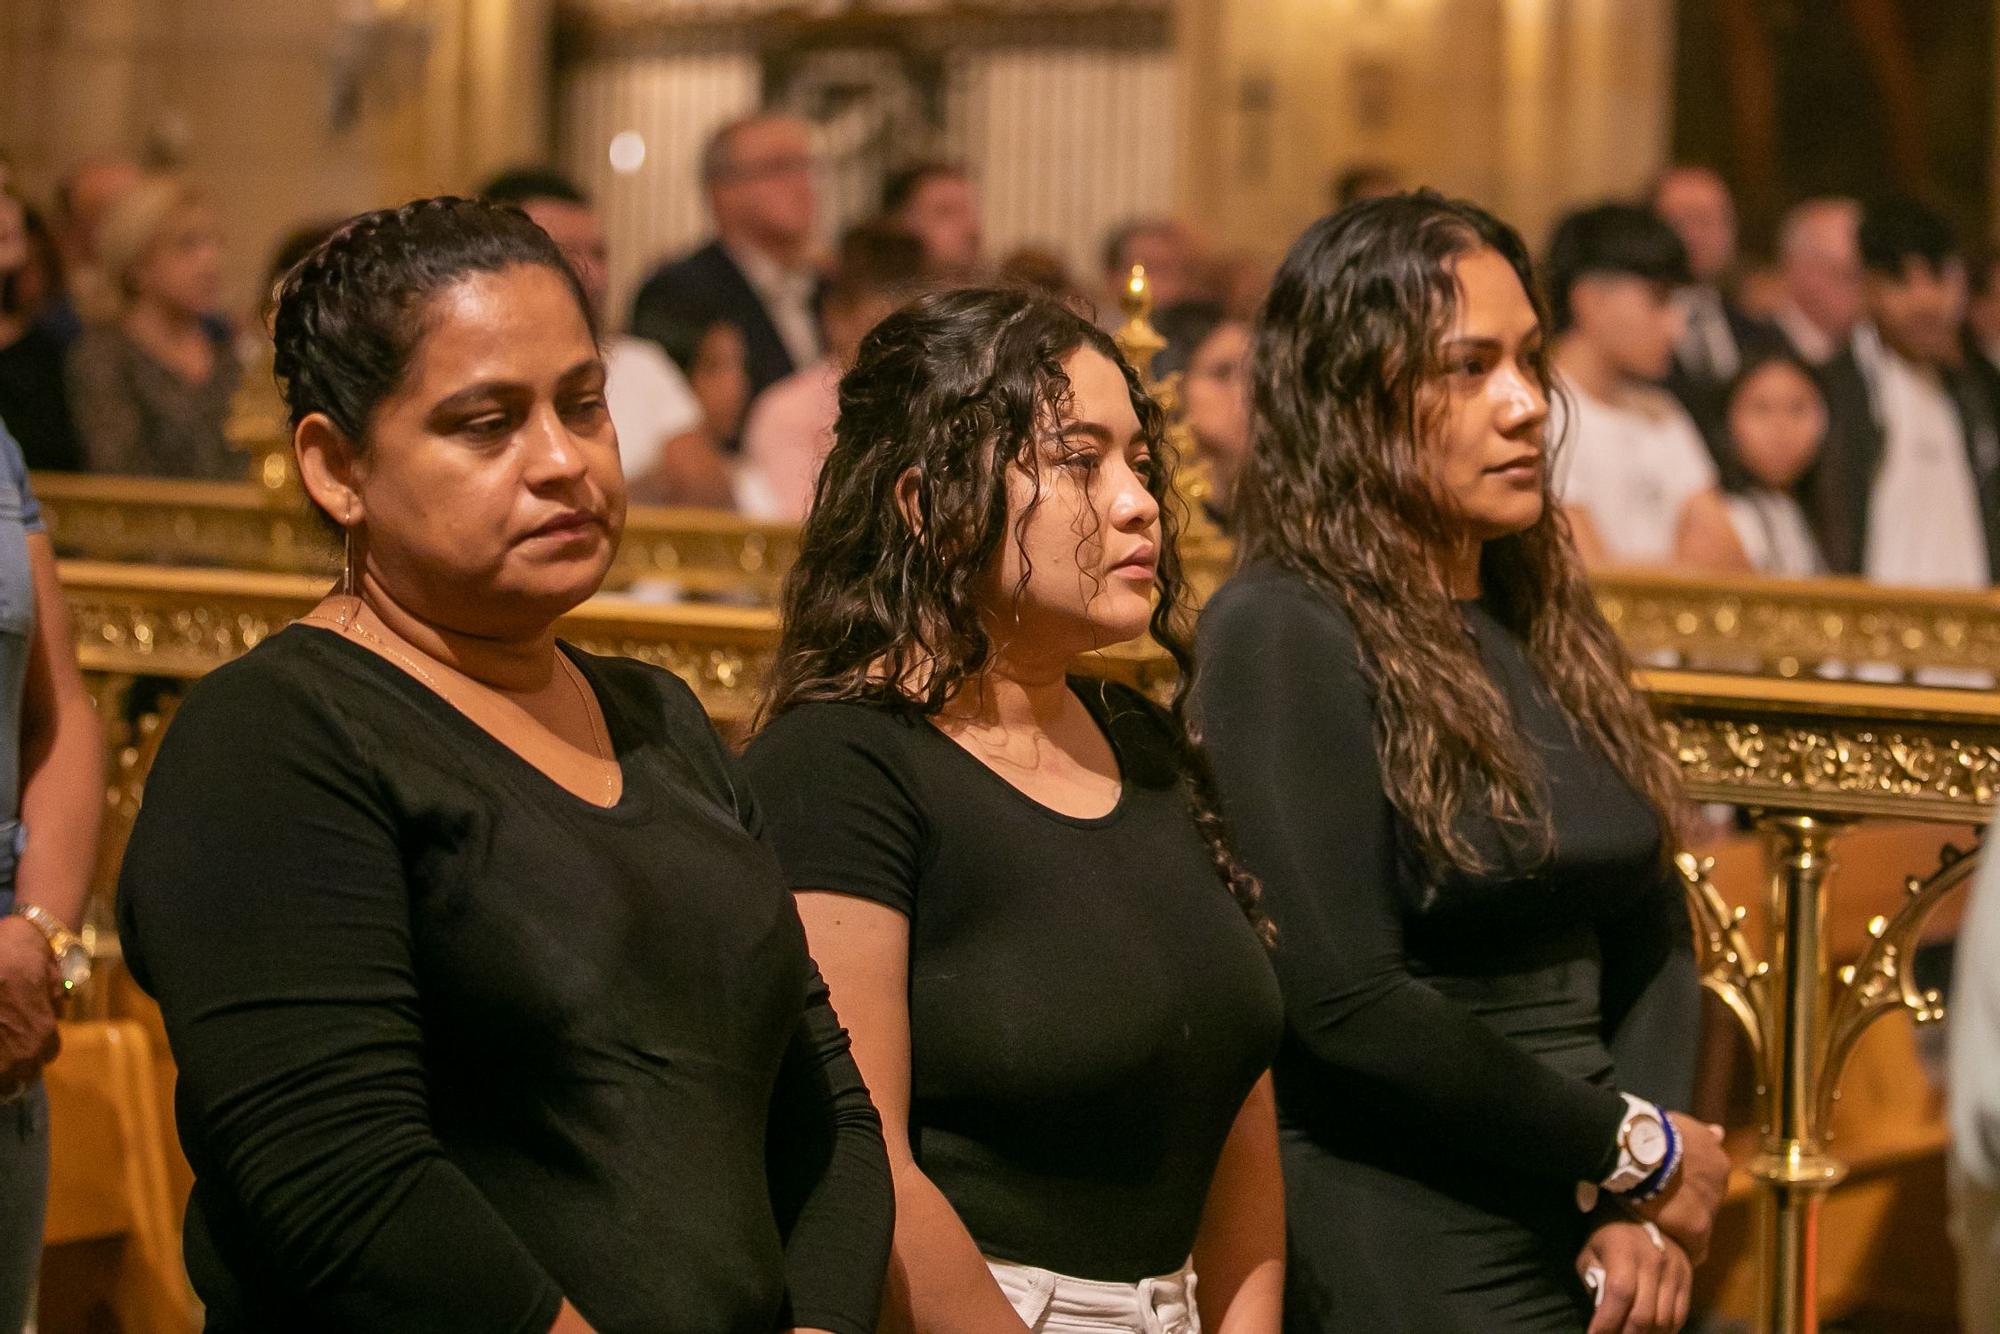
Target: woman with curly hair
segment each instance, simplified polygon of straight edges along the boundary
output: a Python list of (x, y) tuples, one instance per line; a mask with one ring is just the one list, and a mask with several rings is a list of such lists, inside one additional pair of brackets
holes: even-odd
[(1203, 768), (1177, 719), (1131, 688), (1069, 675), (1078, 656), (1148, 632), (1185, 662), (1184, 603), (1161, 415), (1106, 336), (1048, 297), (968, 289), (923, 298), (877, 326), (842, 382), (836, 431), (784, 596), (785, 622), (766, 727), (747, 755), (785, 870), (885, 1126), (899, 1208), (883, 1327), (924, 1331), (1276, 1331), (1282, 1262), (1282, 1199), (1267, 1078), (1281, 1017), (1253, 886), (1225, 851)]
[(555, 242), (516, 209), (443, 197), (351, 219), (289, 272), (277, 300), (274, 344), (305, 490), (348, 540), (347, 577), (311, 613), (199, 682), (164, 738), (121, 872), (121, 933), (135, 978), (159, 1001), (178, 1068), (179, 1130), (196, 1178), (186, 1224), (187, 1263), (212, 1331), (349, 1330), (388, 1334), (873, 1330), (894, 1206), (880, 1131), (745, 786), (687, 686), (665, 670), (560, 644), (555, 623), (602, 583), (624, 521), (625, 492), (589, 301)]
[(1673, 765), (1588, 589), (1550, 489), (1545, 325), (1518, 234), (1480, 209), (1423, 192), (1362, 203), (1313, 225), (1294, 246), (1274, 282), (1256, 332), (1252, 454), (1237, 491), (1243, 565), (1204, 611), (1197, 653), (1196, 711), (1244, 862), (1260, 879), (1276, 929), (1288, 1032), (1275, 1072), (1291, 1232), (1286, 1323), (1294, 1330), (1429, 1334), (1630, 1333), (1678, 1328), (1728, 1171), (1715, 1131), (1683, 1114), (1691, 1093), (1698, 996), (1688, 920), (1668, 857), (1679, 798)]

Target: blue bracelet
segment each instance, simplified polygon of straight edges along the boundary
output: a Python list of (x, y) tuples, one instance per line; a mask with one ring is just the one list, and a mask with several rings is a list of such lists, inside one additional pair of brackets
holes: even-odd
[(1667, 1137), (1667, 1153), (1659, 1167), (1623, 1197), (1630, 1204), (1643, 1203), (1663, 1193), (1679, 1164), (1681, 1153), (1681, 1141), (1670, 1117), (1662, 1110), (1661, 1121)]

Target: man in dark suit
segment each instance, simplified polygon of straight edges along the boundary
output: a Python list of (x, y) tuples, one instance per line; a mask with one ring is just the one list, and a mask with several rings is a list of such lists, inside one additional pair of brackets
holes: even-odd
[(808, 125), (792, 116), (759, 113), (727, 123), (712, 135), (701, 157), (702, 182), (717, 234), (711, 242), (656, 271), (637, 292), (630, 323), (632, 334), (653, 339), (670, 350), (698, 344), (703, 331), (717, 323), (731, 323), (741, 334), (752, 396), (821, 355), (816, 309), (821, 279), (811, 262), (817, 207)]
[(1724, 419), (1728, 386), (1746, 360), (1780, 345), (1774, 330), (1739, 308), (1724, 287), (1737, 260), (1737, 228), (1734, 204), (1727, 187), (1716, 173), (1704, 167), (1682, 165), (1670, 168), (1657, 179), (1651, 197), (1652, 210), (1679, 235), (1688, 255), (1692, 283), (1678, 295), (1687, 319), (1666, 384), (1698, 424), (1711, 451), (1721, 460), (1726, 448)]

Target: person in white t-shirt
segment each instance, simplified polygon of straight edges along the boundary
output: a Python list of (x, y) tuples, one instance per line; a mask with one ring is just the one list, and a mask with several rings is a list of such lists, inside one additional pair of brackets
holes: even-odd
[(1655, 383), (1667, 373), (1685, 321), (1672, 296), (1687, 277), (1687, 258), (1679, 237), (1646, 209), (1610, 203), (1571, 214), (1556, 229), (1546, 266), (1555, 339), (1552, 355), (1561, 391), (1551, 413), (1550, 438), (1556, 450), (1556, 483), (1579, 548), (1590, 565), (1671, 565), (1708, 569), (1744, 569), (1748, 564), (1721, 500), (1714, 463), (1694, 423), (1677, 401)]
[(1950, 226), (1942, 217), (1912, 200), (1886, 200), (1869, 205), (1860, 227), (1868, 321), (1855, 335), (1855, 353), (1880, 435), (1875, 458), (1869, 459), (1863, 571), (1879, 583), (1926, 587), (1986, 588), (1993, 583), (1996, 474), (2000, 474), (2000, 402), (1990, 373), (1967, 359), (1959, 334), (1968, 298), (1966, 267)]
[[(606, 369), (605, 397), (619, 440), (620, 458), (633, 501), (727, 508), (733, 504), (733, 472), (705, 424), (701, 406), (684, 373), (652, 340), (612, 333), (601, 340)], [(518, 206), (556, 241), (570, 261), (601, 328), (608, 305), (608, 250), (603, 228), (586, 194), (566, 177), (547, 169), (528, 167), (501, 172), (479, 193), (488, 201)]]

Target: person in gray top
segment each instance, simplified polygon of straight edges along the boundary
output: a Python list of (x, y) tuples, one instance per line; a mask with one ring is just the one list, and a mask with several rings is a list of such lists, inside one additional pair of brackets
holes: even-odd
[(75, 938), (93, 863), (102, 808), (102, 734), (76, 665), (69, 619), (56, 576), (55, 562), (16, 442), (0, 424), (0, 1330), (20, 1330), (26, 1322), (39, 1260), (48, 1176), (48, 1113), (40, 1075), (58, 1047), (56, 1019), (63, 996), (88, 978), (88, 954)]
[(99, 247), (122, 300), (117, 320), (86, 329), (70, 353), (68, 373), (72, 412), (90, 470), (98, 472), (193, 478), (233, 478), (246, 466), (227, 444), (224, 430), (241, 370), (227, 338), (214, 319), (219, 287), (220, 243), (210, 211), (184, 183), (160, 177), (137, 185), (115, 204), (102, 229)]

